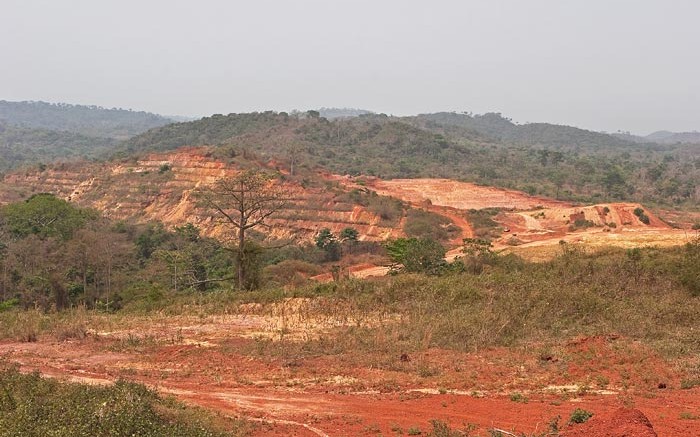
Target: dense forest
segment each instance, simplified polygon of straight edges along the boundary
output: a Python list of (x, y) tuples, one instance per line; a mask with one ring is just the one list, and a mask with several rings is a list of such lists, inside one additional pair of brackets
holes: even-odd
[(149, 129), (171, 123), (171, 119), (151, 113), (114, 108), (110, 109), (94, 106), (75, 105), (62, 103), (33, 102), (13, 102), (0, 100), (0, 122), (24, 127), (58, 131), (67, 131), (87, 136), (125, 139)]
[(694, 207), (700, 199), (700, 145), (685, 144), (661, 145), (654, 143), (638, 144), (608, 135), (565, 126), (546, 124), (517, 125), (497, 114), (474, 116), (462, 114), (436, 114), (402, 118), (371, 114), (345, 119), (327, 120), (314, 110), (300, 116), (274, 112), (216, 115), (192, 122), (172, 124), (139, 135), (124, 143), (124, 155), (147, 150), (165, 150), (187, 145), (217, 145), (221, 158), (234, 158), (237, 154), (255, 155), (310, 169), (326, 169), (336, 173), (355, 175), (369, 175), (387, 178), (444, 177), (515, 189), (561, 199), (591, 202), (626, 200), (655, 204)]

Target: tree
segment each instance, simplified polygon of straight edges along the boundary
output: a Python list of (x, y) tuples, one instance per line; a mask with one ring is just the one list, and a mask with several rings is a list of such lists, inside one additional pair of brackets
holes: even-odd
[(272, 175), (258, 170), (246, 170), (234, 177), (220, 179), (211, 186), (199, 191), (201, 205), (216, 212), (224, 223), (232, 228), (237, 235), (237, 280), (239, 289), (245, 289), (247, 269), (246, 250), (246, 232), (256, 227), (265, 225), (267, 220), (287, 205), (287, 199), (280, 185), (276, 184)]
[(446, 252), (444, 248), (439, 242), (430, 239), (406, 238), (400, 238), (386, 243), (387, 254), (395, 264), (395, 271), (400, 264), (403, 270), (407, 272), (437, 273), (444, 267), (446, 263), (444, 259)]
[(64, 240), (69, 239), (75, 231), (83, 226), (88, 219), (93, 219), (97, 216), (89, 211), (76, 208), (69, 203), (50, 194), (35, 194), (24, 202), (18, 202), (5, 206), (2, 211), (9, 232), (15, 237), (21, 238), (33, 234), (42, 239), (50, 237), (58, 237)]
[(316, 246), (325, 251), (326, 255), (326, 259), (329, 261), (338, 261), (341, 257), (341, 247), (336, 236), (332, 232), (329, 228), (323, 228), (317, 236), (315, 240)]
[(342, 230), (340, 234), (340, 240), (343, 242), (354, 242), (358, 241), (359, 236), (359, 232), (354, 228), (350, 227), (347, 227)]

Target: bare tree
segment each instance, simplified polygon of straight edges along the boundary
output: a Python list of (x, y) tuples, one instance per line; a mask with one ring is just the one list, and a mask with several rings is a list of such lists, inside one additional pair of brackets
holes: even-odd
[(276, 184), (271, 175), (262, 171), (252, 170), (246, 170), (234, 177), (220, 179), (210, 187), (200, 190), (199, 194), (201, 205), (216, 212), (225, 223), (233, 228), (237, 235), (237, 277), (239, 289), (244, 289), (246, 281), (246, 231), (255, 227), (265, 225), (266, 220), (286, 206), (287, 199), (280, 185)]

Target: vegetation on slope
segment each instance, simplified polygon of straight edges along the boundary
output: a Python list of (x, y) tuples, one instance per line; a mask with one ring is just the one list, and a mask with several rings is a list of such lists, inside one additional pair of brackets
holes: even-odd
[(296, 169), (323, 169), (342, 174), (379, 176), (386, 178), (444, 177), (509, 188), (562, 199), (595, 202), (620, 200), (693, 207), (700, 199), (700, 162), (695, 145), (640, 145), (607, 135), (564, 126), (537, 124), (518, 126), (496, 114), (471, 117), (457, 114), (394, 118), (383, 115), (365, 115), (348, 119), (326, 120), (313, 111), (301, 116), (270, 112), (245, 114), (216, 115), (193, 122), (168, 125), (135, 137), (126, 143), (126, 151), (165, 150), (182, 146), (206, 144), (219, 146), (218, 157), (229, 160), (241, 155), (272, 159), (289, 168), (293, 163)]
[[(235, 282), (236, 247), (223, 242), (201, 236), (198, 228), (188, 223), (169, 232), (160, 224), (137, 225), (103, 219), (94, 211), (79, 208), (50, 194), (38, 194), (24, 201), (6, 205), (0, 209), (0, 311), (14, 307), (59, 310), (79, 306), (111, 312), (130, 305), (146, 307), (157, 305), (175, 295), (206, 292), (231, 288)], [(263, 250), (259, 242), (259, 233), (250, 231), (245, 253), (246, 288), (283, 286), (305, 280), (307, 276), (322, 273), (319, 264), (338, 259), (329, 259), (326, 252), (310, 243), (295, 245), (273, 243), (271, 249)], [(380, 251), (379, 243), (355, 242), (356, 238), (340, 247), (350, 257)]]
[(13, 102), (0, 100), (0, 120), (12, 125), (56, 131), (66, 131), (92, 137), (126, 139), (149, 129), (171, 123), (171, 119), (151, 113), (113, 108), (109, 109), (96, 106), (75, 105), (62, 103), (32, 102)]
[(4, 124), (0, 120), (0, 172), (6, 171), (22, 166), (44, 164), (59, 160), (87, 159), (107, 156), (109, 150), (117, 144), (116, 140), (108, 138), (90, 137), (78, 133), (55, 131), (33, 128), (20, 127)]

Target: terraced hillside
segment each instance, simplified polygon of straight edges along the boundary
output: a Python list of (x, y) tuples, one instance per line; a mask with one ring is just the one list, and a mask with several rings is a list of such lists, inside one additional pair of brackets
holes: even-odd
[[(168, 153), (154, 153), (135, 160), (99, 164), (87, 163), (66, 163), (50, 166), (43, 170), (34, 170), (11, 174), (5, 177), (0, 190), (0, 201), (4, 203), (19, 200), (35, 193), (46, 192), (54, 193), (72, 202), (95, 208), (111, 219), (145, 221), (158, 220), (169, 226), (181, 225), (189, 222), (201, 227), (204, 234), (223, 237), (223, 229), (207, 211), (197, 208), (192, 193), (198, 187), (212, 183), (219, 178), (236, 174), (240, 169), (211, 157), (209, 148), (188, 148)], [(268, 236), (275, 238), (310, 239), (324, 227), (338, 233), (348, 226), (356, 228), (362, 240), (382, 240), (401, 234), (399, 222), (384, 219), (361, 205), (353, 203), (341, 188), (320, 184), (304, 188), (300, 183), (288, 178), (284, 183), (286, 191), (291, 199), (289, 206), (272, 221)]]

